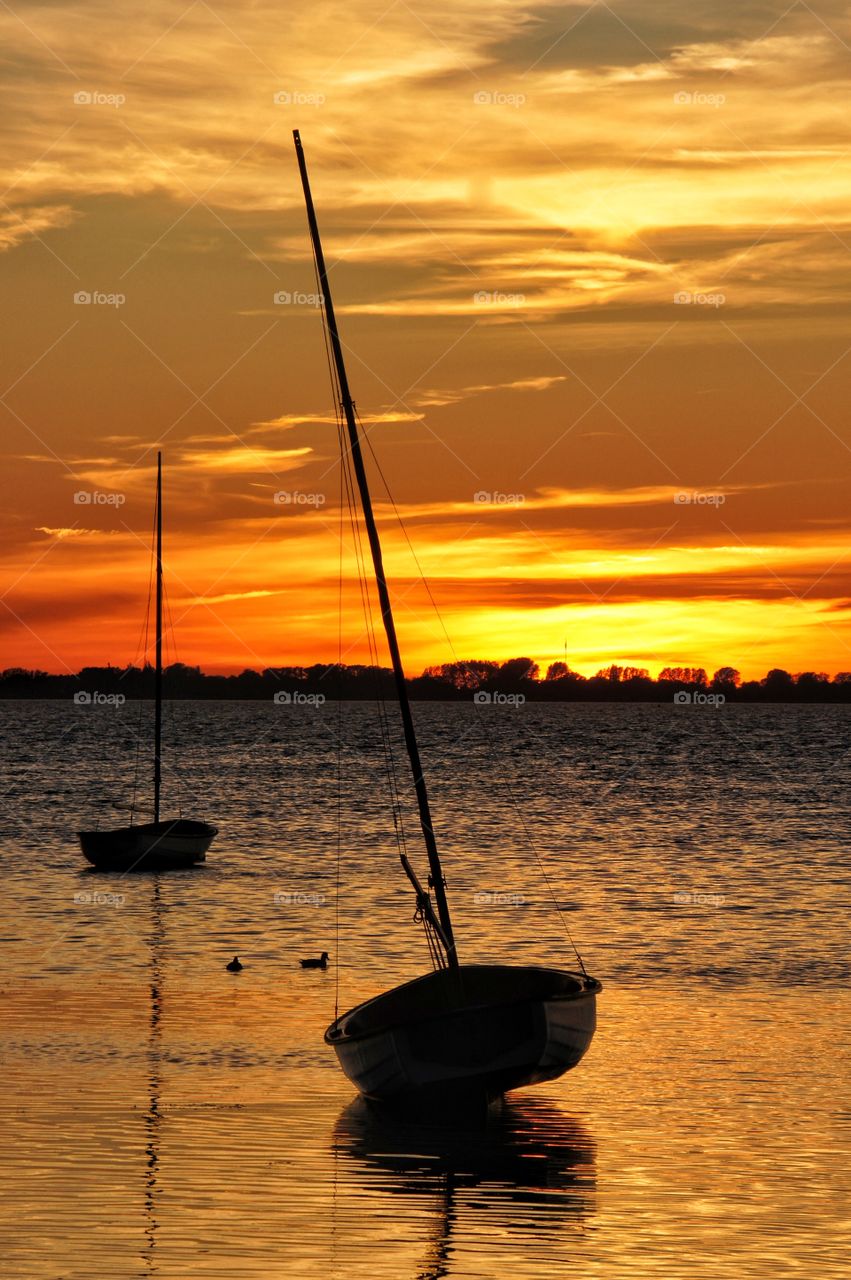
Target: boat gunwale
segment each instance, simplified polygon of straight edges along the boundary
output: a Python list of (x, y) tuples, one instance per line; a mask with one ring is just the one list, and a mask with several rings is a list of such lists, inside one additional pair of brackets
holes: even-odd
[[(154, 833), (162, 835), (171, 835), (193, 837), (209, 835), (211, 840), (219, 833), (219, 828), (201, 819), (176, 818), (174, 819), (164, 819), (157, 823), (143, 823), (114, 828), (100, 828), (76, 831), (78, 838), (97, 836), (107, 836), (112, 837), (125, 834)], [(184, 830), (174, 830), (181, 826)], [(187, 827), (193, 828), (187, 831)]]
[(535, 994), (475, 1004), (466, 1004), (454, 1009), (444, 1009), (405, 1020), (398, 1020), (385, 1025), (352, 1032), (345, 1031), (343, 1024), (370, 1005), (390, 995), (432, 978), (435, 974), (427, 974), (372, 997), (335, 1018), (325, 1031), (324, 1042), (332, 1046), (350, 1043), (407, 1028), (413, 1025), (419, 1026), (450, 1017), (493, 1009), (508, 1008), (528, 1003), (575, 1002), (595, 996), (604, 988), (598, 979), (585, 977), (568, 970), (557, 970), (547, 966), (461, 965), (461, 974), (467, 968), (477, 968), (559, 974), (577, 978), (583, 983), (580, 990), (569, 992), (557, 992), (550, 995)]

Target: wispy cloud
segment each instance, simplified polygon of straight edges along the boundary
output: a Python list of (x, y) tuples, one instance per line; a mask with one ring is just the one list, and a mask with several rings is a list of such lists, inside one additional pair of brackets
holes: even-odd
[(280, 593), (270, 590), (257, 589), (246, 591), (184, 597), (179, 597), (174, 603), (182, 605), (214, 605), (239, 601), (266, 598)]
[[(267, 433), (274, 430), (284, 430), (296, 427), (315, 425), (337, 425), (339, 419), (332, 414), (309, 413), (305, 414), (283, 414), (267, 421), (255, 423), (248, 429), (248, 433)], [(386, 411), (359, 414), (360, 421), (366, 426), (377, 425), (389, 425), (401, 423), (421, 421), (425, 415), (407, 411)]]
[(36, 238), (50, 231), (69, 226), (78, 215), (69, 205), (46, 205), (34, 207), (21, 206), (13, 208), (0, 209), (0, 252), (7, 251), (31, 239)]
[(88, 537), (105, 537), (104, 531), (74, 526), (70, 527), (59, 527), (37, 526), (35, 531), (60, 541), (73, 538)]
[(567, 380), (567, 375), (551, 375), (511, 380), (507, 382), (499, 382), (473, 385), (451, 389), (435, 389), (419, 392), (413, 398), (416, 404), (423, 407), (436, 407), (459, 402), (472, 396), (493, 392), (509, 390), (518, 391), (542, 391)]
[(179, 467), (197, 472), (220, 473), (247, 473), (270, 472), (275, 475), (300, 468), (314, 451), (306, 446), (289, 449), (279, 449), (233, 444), (215, 449), (187, 449), (180, 458)]

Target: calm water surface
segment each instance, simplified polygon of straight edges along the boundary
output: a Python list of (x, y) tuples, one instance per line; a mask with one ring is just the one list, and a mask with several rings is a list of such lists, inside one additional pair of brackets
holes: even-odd
[[(405, 878), (398, 869), (375, 710), (369, 706), (275, 707), (258, 703), (179, 703), (172, 711), (166, 793), (188, 815), (214, 820), (222, 831), (203, 869), (159, 877), (99, 875), (86, 869), (73, 839), (79, 825), (119, 825), (128, 816), (138, 741), (146, 741), (149, 706), (91, 707), (54, 703), (2, 703), (2, 904), (3, 1120), (2, 1275), (10, 1280), (339, 1277), (403, 1280), (449, 1277), (694, 1278), (846, 1275), (851, 1232), (848, 1076), (849, 710), (838, 707), (533, 706), (499, 709), (444, 704), (416, 706), (463, 960), (571, 963), (566, 920), (592, 973), (604, 980), (597, 1035), (585, 1062), (558, 1083), (517, 1093), (479, 1132), (391, 1123), (357, 1101), (321, 1036), (334, 1011), (423, 971), (428, 961)], [(339, 966), (304, 974), (297, 958), (328, 949)], [(344, 821), (337, 890), (337, 794), (341, 766)], [(237, 952), (247, 967), (234, 977), (223, 966)], [(413, 812), (403, 817), (417, 855)]]

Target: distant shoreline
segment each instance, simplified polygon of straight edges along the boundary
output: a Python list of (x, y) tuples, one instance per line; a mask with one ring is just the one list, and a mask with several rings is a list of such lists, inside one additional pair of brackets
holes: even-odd
[[(622, 705), (626, 706), (651, 705), (689, 705), (684, 703), (677, 704), (670, 698), (661, 696), (650, 698), (590, 696), (583, 698), (549, 698), (535, 697), (525, 698), (521, 705)], [(841, 698), (748, 697), (728, 698), (723, 705), (750, 706), (786, 705), (793, 706), (811, 705), (836, 706), (851, 704), (851, 695)], [(209, 703), (229, 703), (252, 702), (261, 704), (271, 701), (265, 697), (240, 695), (222, 696), (215, 695), (199, 696), (185, 695), (165, 696), (165, 702)], [(0, 693), (0, 702), (11, 703), (50, 702), (67, 704), (68, 699), (54, 694), (23, 695), (19, 696)], [(474, 705), (472, 697), (429, 697), (412, 694), (410, 698), (411, 703), (458, 705)], [(376, 700), (365, 695), (340, 698), (326, 697), (323, 703), (330, 705), (337, 702), (370, 704)], [(125, 698), (125, 705), (153, 701), (153, 697)], [(709, 710), (719, 708), (713, 704), (707, 704)], [(315, 705), (305, 702), (298, 705)]]
[[(851, 673), (840, 673), (832, 678), (821, 673), (807, 672), (794, 675), (776, 668), (760, 680), (742, 681), (734, 668), (722, 668), (710, 678), (701, 668), (665, 668), (655, 680), (641, 669), (612, 666), (587, 679), (558, 662), (549, 668), (545, 678), (538, 678), (537, 665), (522, 657), (501, 664), (482, 661), (446, 664), (405, 681), (411, 701), (475, 703), (487, 708), (515, 707), (528, 703), (668, 703), (716, 708), (726, 704), (791, 703), (851, 704)], [(374, 701), (378, 696), (392, 702), (396, 695), (390, 668), (329, 664), (247, 670), (237, 675), (207, 675), (198, 668), (176, 663), (163, 671), (163, 695), (168, 700), (207, 701), (267, 701), (280, 704), (316, 706), (328, 701)], [(12, 668), (0, 673), (0, 699), (9, 701), (68, 700), (81, 705), (112, 705), (153, 698), (154, 676), (152, 668), (86, 667), (76, 674), (60, 675)]]

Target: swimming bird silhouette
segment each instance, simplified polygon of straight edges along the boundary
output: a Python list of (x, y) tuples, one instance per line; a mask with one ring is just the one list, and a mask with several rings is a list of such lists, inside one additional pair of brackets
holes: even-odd
[(302, 968), (307, 969), (326, 969), (329, 957), (329, 953), (323, 951), (320, 958), (313, 958), (301, 959), (300, 963)]
[(226, 967), (228, 971), (235, 973), (242, 971), (244, 966), (240, 963), (238, 956), (234, 956), (233, 960), (229, 963), (228, 963)]

